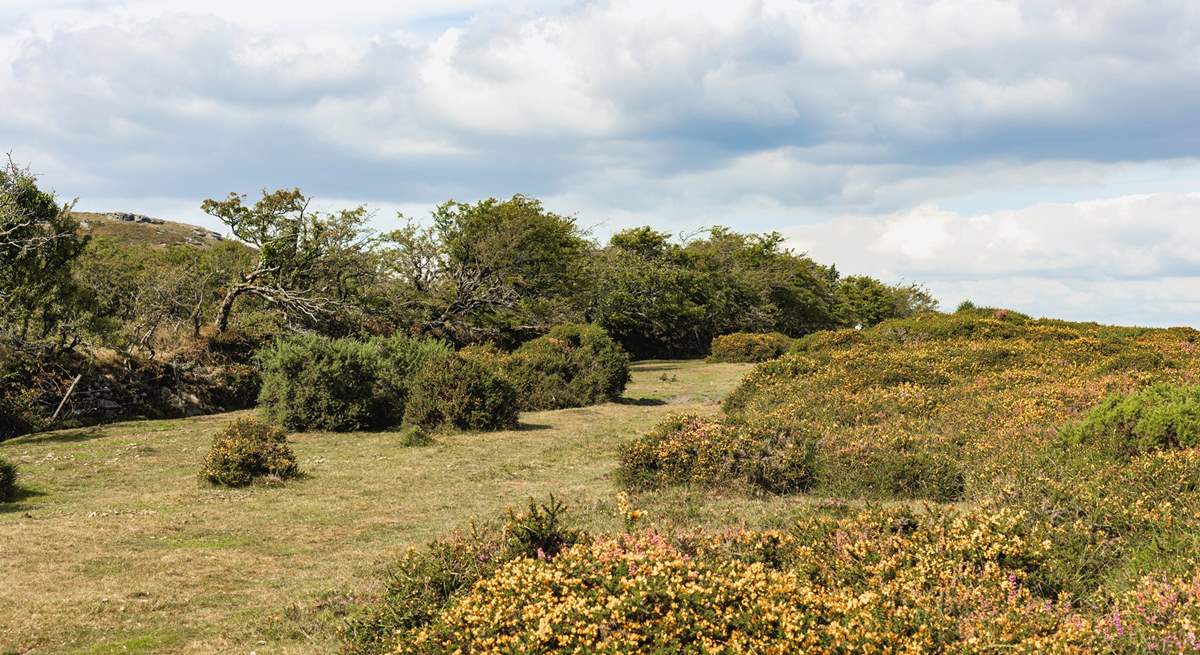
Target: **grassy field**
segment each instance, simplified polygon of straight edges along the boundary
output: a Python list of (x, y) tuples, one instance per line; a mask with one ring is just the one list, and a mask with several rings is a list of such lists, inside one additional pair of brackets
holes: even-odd
[[(379, 568), (404, 550), (480, 518), (499, 517), (506, 508), (552, 493), (567, 500), (578, 523), (592, 530), (616, 530), (615, 487), (611, 479), (618, 447), (671, 412), (717, 413), (717, 401), (733, 387), (750, 365), (676, 361), (638, 363), (624, 401), (587, 408), (523, 414), (518, 431), (440, 436), (432, 447), (401, 449), (394, 433), (293, 435), (293, 444), (307, 477), (282, 487), (257, 486), (234, 491), (209, 487), (196, 473), (214, 434), (239, 414), (166, 421), (129, 422), (91, 429), (45, 433), (0, 443), (0, 453), (19, 465), (26, 494), (18, 502), (0, 506), (0, 653), (322, 653), (336, 650), (338, 615), (348, 602), (375, 593)], [(803, 498), (760, 500), (682, 490), (667, 491), (637, 500), (657, 521), (696, 525), (763, 525), (782, 521), (806, 502)]]

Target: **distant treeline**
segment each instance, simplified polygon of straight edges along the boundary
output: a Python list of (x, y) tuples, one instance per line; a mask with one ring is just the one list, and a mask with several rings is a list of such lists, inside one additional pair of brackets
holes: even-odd
[(734, 332), (778, 332), (795, 337), (817, 330), (877, 322), (932, 308), (936, 302), (918, 285), (889, 285), (865, 276), (842, 277), (835, 268), (786, 249), (779, 233), (743, 234), (719, 226), (687, 240), (647, 227), (622, 230), (604, 244), (596, 243), (572, 218), (546, 211), (538, 200), (526, 197), (440, 205), (427, 226), (402, 218), (403, 227), (384, 235), (368, 229), (365, 207), (331, 213), (313, 211), (299, 189), (267, 193), (250, 205), (242, 195), (203, 202), (204, 211), (224, 222), (239, 240), (204, 246), (183, 245), (155, 248), (81, 236), (69, 210), (37, 187), (31, 175), (10, 165), (3, 175), (3, 216), (0, 220), (0, 322), (8, 339), (54, 341), (67, 348), (83, 344), (151, 354), (176, 348), (184, 337), (231, 330), (275, 333), (297, 329), (335, 336), (403, 333), (439, 337), (461, 345), (490, 341), (510, 348), (564, 322), (598, 323), (637, 358), (705, 355), (714, 336)]

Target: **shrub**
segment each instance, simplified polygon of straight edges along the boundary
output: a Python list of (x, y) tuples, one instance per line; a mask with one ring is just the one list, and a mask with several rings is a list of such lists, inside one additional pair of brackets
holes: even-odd
[(517, 388), (522, 410), (536, 410), (586, 406), (614, 399), (622, 394), (629, 379), (629, 357), (603, 329), (594, 325), (566, 324), (554, 327), (548, 335), (526, 342), (506, 360), (506, 374)]
[(259, 401), (268, 419), (288, 430), (312, 430), (347, 431), (384, 428), (400, 424), (403, 418), (411, 380), (429, 357), (447, 352), (449, 348), (440, 342), (399, 336), (361, 341), (350, 339), (331, 339), (310, 335), (301, 335), (278, 341), (260, 353), (263, 381)]
[(0, 457), (0, 502), (10, 501), (15, 497), (16, 491), (17, 470), (15, 466), (2, 457)]
[(756, 489), (773, 493), (791, 493), (805, 490), (814, 479), (815, 441), (798, 430), (781, 425), (758, 421), (716, 420), (690, 415), (679, 415), (667, 419), (623, 449), (618, 477), (625, 486), (655, 488), (670, 484), (693, 483), (709, 486), (730, 482), (743, 482)]
[(237, 419), (217, 436), (206, 458), (202, 472), (205, 478), (212, 483), (228, 486), (244, 486), (261, 477), (284, 479), (296, 476), (299, 472), (294, 453), (287, 443), (286, 434), (280, 429), (249, 419)]
[(350, 616), (340, 631), (350, 653), (364, 655), (389, 652), (400, 635), (429, 622), (458, 595), (492, 573), (502, 564), (511, 558), (500, 535), (493, 529), (480, 529), (473, 525), (469, 532), (457, 531), (447, 537), (430, 543), (425, 549), (408, 551), (390, 570), (386, 580), (383, 598), (377, 603), (362, 608)]
[(899, 499), (920, 499), (938, 502), (952, 502), (962, 498), (965, 491), (965, 476), (956, 459), (929, 444), (910, 439), (883, 439), (863, 447), (844, 451), (838, 448), (825, 448), (822, 452), (821, 478), (816, 486), (822, 496), (853, 497), (894, 500)]
[(1092, 444), (1111, 456), (1127, 457), (1153, 451), (1195, 447), (1200, 445), (1200, 386), (1180, 386), (1165, 384), (1157, 384), (1131, 394), (1110, 396), (1093, 409), (1081, 420), (1066, 427), (1063, 432), (1069, 441), (1076, 444)]
[(470, 590), (475, 583), (490, 576), (504, 564), (522, 558), (549, 560), (568, 547), (587, 540), (587, 534), (565, 524), (566, 507), (551, 496), (548, 503), (537, 503), (530, 497), (528, 513), (509, 512), (508, 520), (499, 529), (494, 522), (478, 526), (473, 523), (468, 531), (456, 531), (447, 537), (430, 543), (426, 549), (409, 551), (390, 570), (381, 602), (362, 608), (351, 616), (340, 630), (350, 653), (362, 655), (388, 652), (411, 631), (429, 623), (458, 597)]
[(713, 337), (711, 344), (711, 353), (706, 361), (713, 362), (761, 362), (776, 358), (787, 352), (794, 340), (786, 335), (777, 332), (767, 333), (748, 333), (742, 332)]
[(376, 337), (366, 343), (374, 358), (375, 370), (375, 384), (372, 391), (376, 410), (376, 417), (371, 427), (388, 427), (401, 424), (412, 381), (425, 362), (434, 357), (450, 352), (450, 348), (443, 342), (429, 339), (411, 338), (397, 335), (390, 337)]
[(400, 440), (402, 447), (424, 447), (432, 444), (434, 440), (431, 434), (424, 428), (418, 425), (410, 425), (401, 432)]
[(483, 365), (454, 353), (448, 353), (430, 359), (415, 376), (405, 415), (405, 422), (431, 429), (447, 426), (463, 430), (495, 430), (515, 427), (518, 419), (517, 393), (512, 384), (499, 374)]
[(551, 495), (548, 502), (539, 504), (533, 498), (529, 499), (528, 511), (524, 513), (509, 512), (509, 520), (505, 527), (505, 534), (509, 542), (509, 547), (512, 552), (528, 558), (550, 559), (559, 554), (562, 550), (583, 540), (585, 536), (584, 532), (566, 526), (562, 518), (566, 512), (566, 506)]

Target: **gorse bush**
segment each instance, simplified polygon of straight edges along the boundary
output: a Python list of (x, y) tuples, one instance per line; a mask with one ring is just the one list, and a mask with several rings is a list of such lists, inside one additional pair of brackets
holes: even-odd
[(711, 346), (711, 353), (707, 359), (711, 362), (761, 362), (776, 358), (787, 352), (794, 340), (786, 335), (776, 332), (771, 333), (735, 333), (714, 337)]
[(550, 559), (558, 555), (562, 550), (583, 540), (586, 536), (583, 531), (569, 527), (565, 523), (566, 506), (551, 495), (547, 503), (539, 503), (530, 497), (527, 511), (522, 514), (510, 509), (509, 518), (504, 530), (511, 551), (525, 557), (544, 559)]
[(447, 537), (433, 541), (425, 549), (411, 550), (391, 567), (385, 582), (384, 594), (378, 602), (363, 607), (349, 617), (340, 630), (348, 652), (359, 655), (390, 652), (396, 643), (403, 643), (411, 632), (431, 622), (457, 598), (469, 591), (474, 584), (492, 575), (505, 563), (526, 557), (548, 562), (565, 549), (588, 540), (587, 534), (570, 526), (567, 520), (567, 507), (552, 497), (544, 504), (529, 498), (529, 511), (520, 513), (510, 510), (505, 523), (472, 524), (469, 530), (455, 531)]
[(260, 353), (263, 381), (259, 399), (260, 405), (269, 420), (289, 430), (349, 431), (390, 427), (402, 423), (412, 380), (428, 358), (448, 352), (448, 347), (440, 342), (399, 336), (362, 341), (351, 339), (332, 339), (311, 335), (301, 335), (278, 341)]
[(629, 357), (603, 329), (594, 325), (566, 324), (554, 327), (547, 335), (525, 343), (510, 355), (504, 364), (507, 375), (517, 389), (522, 410), (537, 410), (587, 406), (617, 398), (622, 394), (629, 379)]
[(719, 421), (691, 415), (679, 415), (667, 419), (623, 449), (618, 477), (627, 486), (653, 488), (674, 483), (690, 483), (708, 486), (732, 483), (744, 483), (757, 490), (775, 493), (804, 491), (812, 482), (815, 472), (813, 441), (800, 431), (748, 421)]
[(374, 351), (367, 344), (351, 339), (333, 340), (313, 335), (303, 335), (281, 340), (260, 353), (263, 381), (258, 402), (268, 420), (289, 430), (312, 430), (345, 431), (364, 429), (386, 423), (395, 416), (388, 412), (383, 414), (374, 393), (377, 365)]
[(478, 362), (454, 353), (447, 353), (430, 358), (415, 376), (405, 415), (406, 423), (430, 429), (449, 427), (462, 430), (497, 430), (516, 427), (518, 418), (517, 392), (509, 381), (499, 373)]
[[(1059, 599), (1047, 598), (1031, 585), (1052, 555), (1046, 535), (1010, 512), (927, 513), (919, 515), (903, 510), (868, 510), (841, 518), (819, 516), (798, 520), (790, 530), (725, 532), (713, 535), (673, 535), (652, 531), (593, 539), (566, 549), (553, 559), (518, 558), (505, 561), (460, 587), (436, 609), (391, 635), (392, 652), (424, 655), (461, 652), (619, 653), (642, 652), (692, 652), (697, 645), (710, 644), (712, 652), (825, 653), (893, 652), (898, 646), (927, 653), (1041, 653), (1146, 652), (1145, 643), (1184, 643), (1200, 610), (1200, 589), (1189, 577), (1173, 583), (1142, 582), (1112, 602), (1111, 613), (1091, 615)], [(468, 560), (463, 568), (474, 572), (479, 565)]]
[(295, 456), (287, 442), (286, 434), (278, 428), (249, 419), (238, 419), (217, 435), (204, 463), (202, 474), (210, 483), (228, 486), (244, 486), (259, 478), (287, 479), (298, 475), (299, 471)]
[(1062, 432), (1071, 443), (1093, 445), (1111, 455), (1126, 457), (1159, 450), (1167, 450), (1200, 446), (1200, 386), (1182, 386), (1158, 384), (1127, 395), (1112, 395), (1095, 407), (1081, 420), (1067, 426)]
[(0, 502), (4, 502), (12, 500), (16, 494), (16, 489), (17, 471), (16, 466), (12, 464), (0, 455)]

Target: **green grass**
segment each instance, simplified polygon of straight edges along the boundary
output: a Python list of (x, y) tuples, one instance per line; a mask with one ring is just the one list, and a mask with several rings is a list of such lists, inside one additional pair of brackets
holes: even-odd
[[(167, 421), (147, 421), (33, 435), (0, 444), (0, 453), (18, 465), (24, 492), (18, 502), (0, 506), (0, 653), (218, 652), (325, 653), (337, 650), (336, 628), (342, 607), (377, 591), (378, 569), (405, 550), (480, 518), (499, 517), (507, 507), (521, 507), (527, 497), (554, 494), (569, 503), (575, 520), (592, 531), (619, 530), (613, 480), (619, 446), (672, 412), (718, 412), (717, 404), (750, 365), (671, 361), (638, 363), (623, 402), (584, 408), (522, 414), (519, 430), (485, 434), (439, 435), (431, 447), (403, 448), (398, 433), (300, 434), (291, 438), (306, 478), (283, 485), (228, 490), (207, 486), (197, 475), (214, 434), (241, 413)], [(776, 525), (805, 510), (813, 501), (798, 497), (762, 499), (677, 489), (636, 499), (654, 521), (691, 526)]]

